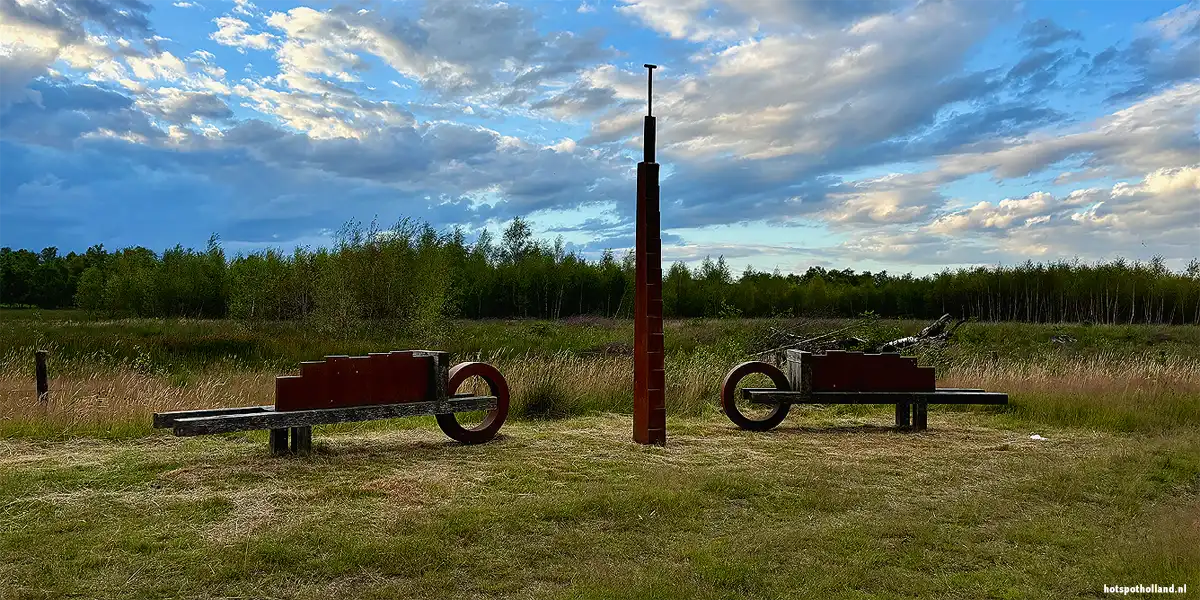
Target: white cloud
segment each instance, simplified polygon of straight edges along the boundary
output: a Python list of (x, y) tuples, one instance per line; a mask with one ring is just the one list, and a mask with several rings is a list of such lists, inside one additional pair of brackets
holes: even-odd
[(656, 30), (664, 33), (674, 39), (685, 39), (690, 41), (723, 40), (735, 39), (743, 33), (742, 29), (720, 18), (702, 18), (703, 14), (711, 8), (712, 3), (707, 0), (626, 0), (625, 5), (618, 7), (618, 11), (634, 17)]
[(833, 223), (842, 225), (857, 224), (900, 224), (916, 222), (942, 203), (942, 198), (929, 183), (919, 176), (908, 176), (901, 174), (893, 174), (885, 177), (855, 182), (849, 191), (830, 194), (831, 207), (825, 214), (826, 218)]
[(223, 16), (212, 20), (217, 26), (217, 30), (208, 36), (219, 44), (244, 49), (265, 50), (271, 47), (274, 37), (270, 34), (265, 32), (255, 33), (249, 33), (250, 25), (245, 21), (233, 17)]
[(153, 80), (158, 79), (172, 81), (178, 81), (187, 77), (188, 71), (186, 64), (180, 59), (169, 52), (163, 52), (159, 54), (145, 57), (133, 56), (127, 58), (127, 64), (135, 76), (142, 80)]
[(570, 138), (565, 138), (552, 145), (545, 147), (558, 152), (570, 153), (575, 152), (577, 146), (576, 141)]
[(256, 16), (257, 6), (249, 0), (234, 0), (234, 5), (233, 12), (236, 14), (240, 14), (246, 16)]
[[(900, 12), (863, 17), (854, 28), (814, 19), (811, 26), (798, 29), (784, 27), (742, 39), (731, 45), (696, 57), (704, 72), (674, 76), (663, 70), (654, 104), (672, 118), (663, 122), (660, 138), (667, 144), (663, 154), (677, 160), (695, 160), (731, 155), (754, 159), (794, 156), (799, 163), (848, 148), (862, 148), (932, 124), (940, 109), (948, 103), (968, 100), (987, 91), (986, 79), (961, 74), (967, 53), (996, 21), (998, 7), (991, 3), (926, 2)], [(707, 2), (695, 1), (663, 6), (641, 1), (625, 8), (651, 20), (651, 24), (673, 36), (713, 38), (711, 30), (695, 26), (697, 15), (711, 8)], [(633, 131), (615, 127), (613, 121), (626, 119), (626, 109), (603, 114), (593, 124), (596, 143)], [(750, 6), (765, 17), (790, 10), (781, 3), (761, 2)], [(593, 88), (622, 90), (605, 82), (588, 82)], [(637, 98), (644, 95), (642, 76), (635, 75)]]
[(193, 123), (195, 118), (210, 119), (225, 119), (231, 117), (232, 113), (227, 104), (215, 94), (164, 87), (158, 88), (138, 99), (137, 106), (145, 112), (175, 124)]
[(1191, 82), (1178, 85), (1098, 120), (1072, 133), (1040, 132), (1009, 143), (1006, 147), (998, 150), (962, 154), (944, 159), (942, 168), (947, 171), (964, 174), (990, 172), (1001, 178), (1014, 178), (1036, 173), (1061, 160), (1073, 157), (1085, 157), (1087, 167), (1119, 176), (1148, 171), (1160, 167), (1171, 167), (1192, 163), (1200, 150), (1200, 143), (1195, 132), (1195, 119), (1200, 110), (1200, 83)]
[[(678, 41), (689, 55), (655, 73), (660, 160), (668, 165), (663, 218), (682, 228), (753, 220), (798, 225), (817, 223), (851, 241), (828, 251), (845, 257), (885, 256), (910, 263), (997, 260), (1020, 256), (1098, 255), (1158, 244), (1170, 257), (1196, 253), (1199, 81), (1165, 77), (1106, 116), (1066, 128), (1044, 127), (1063, 120), (1028, 83), (1058, 58), (1031, 54), (989, 71), (966, 72), (968, 58), (999, 21), (1012, 16), (1011, 7), (991, 3), (806, 0), (627, 0), (618, 13)], [(56, 4), (0, 3), (0, 111), (31, 100), (6, 136), (55, 148), (120, 139), (149, 149), (169, 147), (180, 174), (227, 184), (228, 167), (204, 163), (208, 155), (237, 156), (290, 181), (286, 195), (247, 176), (237, 184), (255, 189), (239, 219), (267, 219), (280, 210), (316, 219), (329, 217), (329, 203), (295, 181), (332, 193), (365, 189), (416, 211), (469, 210), (473, 220), (573, 207), (582, 199), (607, 205), (611, 234), (629, 226), (628, 204), (629, 148), (639, 144), (646, 81), (640, 58), (608, 50), (600, 34), (548, 31), (534, 10), (511, 3), (434, 0), (412, 11), (385, 6), (373, 11), (333, 4), (276, 11), (241, 0), (214, 23), (211, 41), (242, 50), (260, 50), (245, 72), (230, 78), (213, 53), (197, 48), (161, 50), (144, 14), (107, 0), (62, 0)], [(1053, 193), (1028, 186), (995, 203), (954, 198), (955, 210), (947, 210), (946, 185), (982, 173), (1000, 182), (1052, 170)], [(1150, 36), (1186, 57), (1200, 13), (1193, 3), (1145, 24)], [(681, 256), (748, 247), (684, 244)], [(1049, 36), (1060, 49), (1079, 37), (1064, 29)], [(68, 92), (58, 87), (87, 79), (100, 85)], [(494, 120), (496, 130), (456, 122)], [(776, 248), (762, 243), (752, 251), (771, 254)], [(1022, 84), (1007, 82), (1019, 70)]]
[(1195, 31), (1200, 25), (1200, 3), (1190, 2), (1180, 6), (1152, 21), (1151, 25), (1163, 39), (1170, 41), (1178, 40), (1191, 31)]
[(1043, 192), (1035, 192), (1023, 198), (1001, 200), (996, 206), (986, 202), (981, 202), (964, 211), (943, 216), (934, 221), (927, 229), (932, 232), (946, 234), (956, 234), (971, 230), (987, 229), (1002, 231), (1027, 224), (1031, 220), (1041, 218), (1054, 201), (1053, 195)]

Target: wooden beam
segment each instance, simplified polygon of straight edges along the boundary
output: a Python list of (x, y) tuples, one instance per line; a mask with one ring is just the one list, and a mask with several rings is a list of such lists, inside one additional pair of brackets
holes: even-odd
[(953, 390), (939, 390), (932, 392), (814, 392), (806, 394), (800, 392), (747, 388), (744, 393), (752, 403), (773, 404), (785, 403), (796, 404), (893, 404), (901, 402), (912, 403), (947, 404), (978, 404), (1001, 405), (1008, 404), (1008, 394), (998, 393)]
[(497, 399), (493, 396), (455, 396), (442, 403), (436, 401), (292, 411), (278, 411), (270, 410), (196, 417), (176, 418), (173, 423), (173, 431), (176, 436), (189, 436), (254, 430), (302, 427), (324, 424), (476, 411), (487, 411), (497, 408)]
[(211, 416), (258, 413), (273, 410), (273, 406), (267, 405), (263, 406), (257, 406), (233, 408), (224, 408), (177, 411), (158, 413), (153, 414), (153, 428), (168, 428), (173, 426), (176, 420), (184, 418), (206, 417)]

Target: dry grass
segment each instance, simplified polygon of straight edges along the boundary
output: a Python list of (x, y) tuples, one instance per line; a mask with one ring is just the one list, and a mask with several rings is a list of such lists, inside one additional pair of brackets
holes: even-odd
[(28, 427), (36, 430), (57, 428), (66, 431), (81, 431), (146, 423), (154, 412), (228, 406), (242, 406), (273, 403), (274, 377), (267, 373), (239, 372), (209, 373), (186, 385), (176, 385), (170, 377), (146, 374), (132, 369), (73, 373), (56, 373), (52, 381), (51, 400), (46, 407), (39, 406), (28, 379), (9, 372), (0, 373), (0, 427)]
[(1127, 431), (1135, 430), (1152, 431), (1166, 428), (1200, 426), (1200, 361), (1186, 358), (1147, 355), (1112, 355), (1010, 363), (994, 366), (988, 360), (974, 359), (946, 372), (938, 383), (947, 387), (978, 387), (1010, 393), (1016, 414), (1029, 420), (1067, 425), (1090, 426)]
[[(1068, 425), (1090, 425), (1123, 430), (1200, 425), (1200, 363), (1194, 360), (1146, 355), (1122, 358), (1106, 356), (1034, 361), (1006, 361), (996, 365), (984, 358), (968, 360), (941, 371), (939, 385), (947, 387), (977, 387), (1010, 393), (1014, 414), (1032, 419)], [(134, 368), (85, 369), (78, 367), (56, 373), (52, 381), (52, 400), (45, 409), (37, 405), (27, 373), (11, 368), (0, 372), (0, 435), (58, 435), (106, 432), (124, 435), (145, 433), (153, 412), (199, 408), (273, 403), (274, 373), (215, 368), (187, 377), (146, 373)], [(497, 352), (464, 357), (493, 363), (506, 375), (513, 393), (513, 418), (550, 419), (607, 412), (627, 413), (632, 410), (631, 358), (564, 354), (545, 356)], [(685, 417), (715, 413), (721, 377), (733, 362), (712, 355), (697, 353), (668, 359), (668, 413)], [(853, 413), (862, 409), (835, 409)]]
[(261, 435), (182, 439), (162, 436), (76, 445), (30, 439), (0, 441), (0, 589), (11, 598), (85, 597), (476, 598), (839, 598), (843, 597), (1040, 598), (1097, 597), (1104, 583), (1153, 581), (1195, 584), (1200, 576), (1200, 445), (1189, 435), (1134, 436), (1072, 429), (1045, 429), (1043, 442), (969, 414), (933, 412), (928, 434), (900, 434), (886, 429), (802, 413), (769, 435), (734, 430), (720, 417), (673, 419), (667, 448), (645, 448), (629, 443), (629, 417), (606, 415), (532, 424), (514, 422), (495, 443), (467, 448), (445, 442), (435, 428), (318, 433), (315, 455), (304, 459), (272, 459)]
[(1107, 355), (1079, 357), (1049, 361), (1016, 361), (993, 365), (990, 360), (983, 357), (974, 357), (957, 365), (943, 376), (939, 384), (948, 387), (980, 387), (1003, 390), (1013, 393), (1110, 394), (1159, 394), (1170, 391), (1189, 394), (1200, 394), (1200, 361), (1177, 357), (1160, 357), (1152, 355)]

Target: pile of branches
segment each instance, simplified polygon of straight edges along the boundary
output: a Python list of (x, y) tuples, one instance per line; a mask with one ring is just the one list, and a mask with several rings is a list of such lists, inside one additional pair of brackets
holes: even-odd
[(813, 352), (823, 352), (829, 350), (862, 350), (880, 353), (885, 352), (897, 352), (922, 346), (948, 342), (966, 319), (958, 319), (955, 323), (953, 316), (947, 313), (915, 335), (888, 341), (875, 345), (869, 340), (855, 336), (839, 337), (861, 329), (868, 325), (869, 320), (859, 320), (847, 326), (813, 337), (806, 337), (771, 327), (770, 338), (779, 346), (754, 354), (755, 357), (770, 356), (781, 357), (789, 348)]

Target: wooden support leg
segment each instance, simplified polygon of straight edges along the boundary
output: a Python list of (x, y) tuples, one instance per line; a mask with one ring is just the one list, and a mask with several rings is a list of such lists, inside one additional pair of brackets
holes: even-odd
[(295, 427), (291, 428), (291, 451), (295, 454), (307, 454), (311, 452), (312, 431), (311, 426), (304, 426), (302, 427)]
[(895, 426), (898, 428), (906, 428), (910, 427), (910, 404), (907, 402), (898, 402), (895, 406)]
[(927, 414), (928, 404), (923, 402), (914, 404), (913, 424), (915, 429), (923, 431), (927, 429)]
[(271, 429), (269, 433), (269, 443), (272, 455), (277, 455), (286, 454), (288, 451), (288, 429), (284, 428), (282, 429)]

